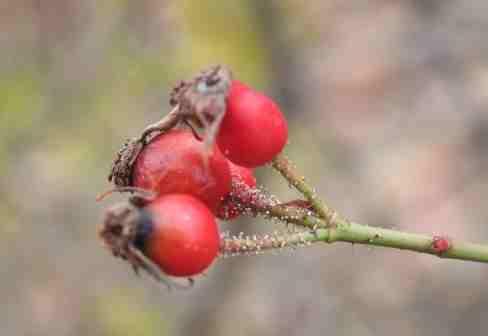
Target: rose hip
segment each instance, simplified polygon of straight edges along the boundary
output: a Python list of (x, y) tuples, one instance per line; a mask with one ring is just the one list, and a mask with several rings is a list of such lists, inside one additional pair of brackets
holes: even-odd
[(220, 148), (226, 157), (234, 163), (245, 167), (252, 168), (263, 165), (271, 161), (275, 156), (281, 152), (287, 141), (288, 135), (288, 128), (286, 120), (279, 108), (272, 99), (261, 93), (252, 89), (238, 81), (233, 80), (227, 100), (227, 108), (217, 138), (217, 142)]
[(216, 145), (211, 149), (210, 153), (206, 153), (203, 143), (194, 137), (190, 131), (182, 130), (172, 130), (154, 138), (142, 151), (137, 158), (132, 173), (132, 186), (157, 192), (160, 195), (175, 193), (181, 193), (193, 195), (204, 202), (211, 210), (215, 212), (224, 198), (231, 190), (231, 179), (228, 162)]
[(138, 224), (135, 245), (166, 274), (179, 277), (186, 277), (198, 274), (208, 268), (218, 254), (220, 241), (218, 228), (213, 215), (203, 203), (194, 197), (186, 194), (171, 194), (160, 197), (141, 210), (146, 213)]

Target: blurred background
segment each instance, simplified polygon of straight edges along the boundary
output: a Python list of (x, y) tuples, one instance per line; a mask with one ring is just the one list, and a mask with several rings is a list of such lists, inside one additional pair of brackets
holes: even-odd
[[(345, 244), (323, 245), (254, 257), (226, 258), (218, 261), (191, 291), (163, 291), (148, 278), (137, 278), (126, 264), (113, 258), (98, 242), (95, 231), (105, 208), (123, 197), (116, 196), (101, 204), (95, 202), (95, 195), (109, 187), (106, 177), (115, 152), (126, 138), (137, 135), (145, 125), (158, 119), (168, 111), (168, 91), (171, 85), (210, 65), (221, 63), (231, 66), (236, 76), (277, 99), (290, 121), (290, 144), (285, 151), (331, 205), (353, 220), (378, 226), (479, 241), (488, 241), (488, 51), (488, 2), (480, 0), (341, 1), (337, 0), (293, 1), (184, 1), (6, 0), (0, 6), (0, 319), (1, 335), (139, 335), (399, 335), (485, 335), (488, 329), (487, 265), (439, 259), (413, 253)], [(298, 196), (270, 169), (264, 167), (257, 172), (261, 184), (285, 200)], [(285, 229), (275, 224), (246, 219), (222, 224), (222, 228), (249, 233)]]

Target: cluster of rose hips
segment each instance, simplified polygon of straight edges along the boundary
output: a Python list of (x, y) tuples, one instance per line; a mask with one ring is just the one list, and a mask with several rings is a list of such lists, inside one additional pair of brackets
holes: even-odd
[(209, 267), (218, 255), (220, 247), (220, 234), (216, 219), (231, 220), (242, 214), (247, 191), (257, 186), (252, 169), (268, 163), (281, 152), (287, 141), (288, 133), (287, 123), (278, 106), (267, 96), (234, 79), (227, 69), (217, 66), (187, 82), (183, 82), (172, 91), (170, 104), (175, 108), (162, 121), (147, 128), (141, 136), (128, 142), (118, 154), (110, 178), (120, 191), (136, 191), (127, 203), (114, 207), (108, 211), (100, 233), (101, 238), (114, 255), (129, 261), (136, 271), (141, 268), (156, 276), (157, 272), (176, 277), (189, 277), (199, 274)]

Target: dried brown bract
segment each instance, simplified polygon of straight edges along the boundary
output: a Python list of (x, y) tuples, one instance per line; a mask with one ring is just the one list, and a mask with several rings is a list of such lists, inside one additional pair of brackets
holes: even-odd
[[(173, 89), (170, 95), (170, 105), (174, 108), (163, 119), (146, 127), (139, 136), (128, 140), (116, 154), (108, 179), (117, 186), (122, 187), (133, 185), (131, 180), (133, 164), (144, 147), (151, 139), (180, 125), (185, 125), (191, 128), (196, 137), (203, 138), (206, 147), (210, 149), (213, 144), (226, 110), (226, 101), (232, 80), (232, 75), (229, 69), (220, 65), (216, 65), (189, 80), (179, 82)], [(195, 129), (202, 130), (202, 137)]]

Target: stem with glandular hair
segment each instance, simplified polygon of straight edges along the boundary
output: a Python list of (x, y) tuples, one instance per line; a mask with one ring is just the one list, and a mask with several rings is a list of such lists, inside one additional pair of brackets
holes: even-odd
[(290, 246), (304, 245), (319, 242), (333, 243), (338, 242), (345, 242), (375, 246), (379, 246), (412, 251), (434, 255), (443, 258), (464, 260), (488, 263), (488, 245), (478, 244), (453, 240), (449, 240), (450, 247), (442, 253), (435, 249), (434, 244), (436, 237), (426, 235), (410, 233), (395, 230), (379, 228), (351, 222), (337, 217), (330, 227), (325, 227), (325, 221), (305, 215), (297, 218), (292, 212), (285, 216), (281, 208), (279, 213), (271, 212), (266, 215), (283, 220), (287, 218), (292, 218), (291, 223), (308, 227), (313, 223), (318, 227), (303, 232), (291, 233), (276, 235), (271, 238), (263, 238), (258, 236), (253, 239), (236, 237), (223, 239), (221, 251), (225, 254), (249, 253)]
[[(279, 155), (273, 162), (273, 168), (279, 171), (286, 180), (305, 196), (312, 206), (312, 210), (265, 201), (267, 197), (260, 195), (261, 191), (255, 189), (249, 191), (254, 197), (244, 197), (249, 200), (245, 203), (241, 200), (243, 208), (250, 209), (249, 213), (253, 215), (262, 215), (268, 218), (274, 218), (284, 222), (301, 226), (307, 229), (301, 232), (283, 233), (263, 236), (222, 238), (221, 252), (225, 255), (234, 255), (245, 254), (283, 247), (294, 247), (319, 242), (333, 243), (338, 242), (345, 242), (406, 250), (434, 255), (443, 258), (466, 260), (480, 262), (488, 262), (488, 245), (478, 244), (454, 240), (444, 237), (410, 233), (395, 230), (376, 227), (351, 222), (326, 205), (305, 182), (303, 177), (295, 171), (290, 161)], [(438, 245), (439, 239), (443, 240), (444, 245)], [(443, 246), (442, 250), (439, 246)]]
[(304, 195), (304, 197), (308, 200), (319, 217), (324, 218), (329, 225), (331, 220), (335, 215), (335, 211), (327, 206), (320, 198), (312, 187), (307, 184), (304, 177), (296, 172), (293, 168), (292, 164), (284, 155), (280, 154), (274, 158), (272, 164), (273, 168), (277, 170), (288, 182), (300, 192)]

